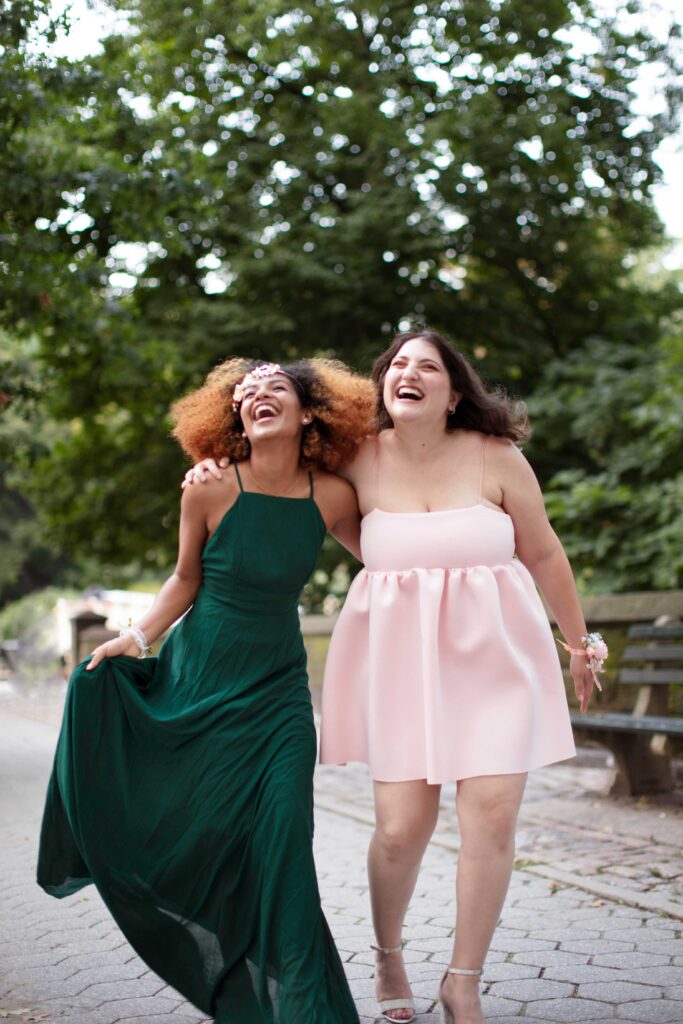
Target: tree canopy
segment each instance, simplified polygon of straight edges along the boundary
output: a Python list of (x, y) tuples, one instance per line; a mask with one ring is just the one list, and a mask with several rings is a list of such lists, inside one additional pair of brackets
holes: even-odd
[[(34, 41), (55, 32), (45, 2), (14, 3), (2, 24), (0, 198), (0, 326), (30, 346), (54, 440), (29, 458), (26, 490), (57, 543), (106, 563), (163, 566), (172, 556), (180, 458), (167, 436), (167, 407), (221, 359), (238, 353), (279, 358), (331, 353), (366, 371), (389, 334), (402, 322), (428, 322), (462, 346), (485, 376), (530, 399), (537, 423), (530, 454), (543, 480), (552, 482), (550, 508), (559, 519), (576, 513), (583, 522), (574, 552), (581, 566), (590, 559), (594, 519), (604, 511), (584, 489), (600, 477), (608, 505), (617, 495), (608, 471), (625, 440), (613, 413), (625, 388), (646, 404), (652, 393), (633, 381), (656, 363), (661, 386), (675, 399), (677, 384), (670, 371), (680, 293), (673, 285), (647, 289), (628, 270), (634, 253), (663, 239), (651, 192), (660, 175), (655, 148), (675, 128), (675, 39), (661, 42), (618, 12), (609, 17), (585, 0), (424, 0), (306, 0), (294, 7), (275, 0), (168, 4), (159, 0), (117, 0), (128, 26), (104, 39), (102, 55), (75, 62), (51, 59)], [(615, 549), (636, 542), (620, 510), (595, 578), (606, 586), (670, 585), (680, 572), (657, 572), (650, 558), (634, 554), (610, 577)], [(633, 115), (633, 87), (645, 64), (660, 68), (665, 106), (647, 119)], [(634, 422), (642, 447), (653, 431), (664, 438), (652, 482), (666, 476), (671, 435), (653, 410)], [(652, 520), (647, 530), (654, 548), (661, 528)], [(639, 499), (634, 469), (629, 502)]]

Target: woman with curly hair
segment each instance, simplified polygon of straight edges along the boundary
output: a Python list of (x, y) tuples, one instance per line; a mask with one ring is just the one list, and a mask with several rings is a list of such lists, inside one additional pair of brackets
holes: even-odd
[(360, 761), (369, 764), (374, 786), (376, 824), (367, 859), (376, 943), (376, 994), (384, 1018), (397, 1024), (414, 1020), (415, 1009), (402, 959), (402, 928), (424, 851), (436, 824), (442, 783), (455, 780), (461, 843), (456, 878), (457, 926), (451, 961), (438, 992), (445, 1024), (483, 1024), (477, 983), (512, 875), (516, 821), (528, 770), (573, 756), (575, 752), (559, 660), (546, 615), (535, 587), (541, 588), (572, 653), (570, 668), (582, 711), (588, 706), (596, 666), (568, 560), (547, 518), (540, 488), (518, 445), (528, 435), (524, 410), (498, 391), (489, 391), (464, 357), (436, 332), (425, 329), (399, 334), (374, 364), (378, 432), (342, 472), (355, 488), (360, 508), (363, 570), (353, 582), (331, 639), (323, 688), (321, 762), (332, 764)]
[[(200, 458), (211, 451), (231, 458), (231, 471), (205, 488), (187, 488), (182, 497), (178, 561), (151, 610), (135, 625), (101, 646), (72, 675), (41, 832), (38, 881), (49, 893), (62, 898), (93, 881), (125, 935), (146, 963), (195, 1005), (224, 1024), (357, 1024), (358, 1016), (320, 904), (312, 852), (312, 782), (316, 741), (297, 606), (299, 594), (315, 564), (326, 530), (353, 546), (359, 528), (355, 492), (333, 471), (353, 457), (372, 422), (372, 385), (335, 363), (309, 359), (287, 366), (230, 360), (211, 373), (203, 387), (174, 406), (175, 435), (191, 457)], [(182, 615), (155, 657), (139, 658)]]

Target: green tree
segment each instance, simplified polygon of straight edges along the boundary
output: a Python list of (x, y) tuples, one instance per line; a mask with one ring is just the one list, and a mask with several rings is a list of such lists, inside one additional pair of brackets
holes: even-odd
[[(158, 565), (171, 557), (180, 460), (167, 436), (166, 407), (220, 359), (235, 353), (282, 357), (331, 352), (366, 370), (385, 336), (404, 319), (428, 320), (471, 351), (485, 374), (530, 394), (595, 337), (610, 351), (655, 345), (674, 298), (647, 295), (623, 269), (631, 252), (662, 237), (650, 194), (659, 174), (653, 152), (674, 125), (675, 89), (670, 84), (667, 109), (644, 122), (631, 115), (632, 87), (643, 65), (655, 63), (674, 82), (674, 50), (643, 31), (627, 33), (587, 1), (426, 0), (422, 2), (306, 0), (294, 8), (278, 1), (169, 5), (159, 0), (118, 0), (130, 29), (105, 39), (102, 56), (73, 64), (30, 57), (21, 25), (6, 49), (19, 86), (6, 77), (10, 145), (3, 157), (6, 297), (0, 315), (17, 337), (37, 336), (49, 412), (64, 424), (58, 446), (37, 461), (30, 491), (58, 541), (107, 561)], [(553, 448), (540, 467), (547, 478), (564, 462), (566, 450)], [(591, 471), (590, 451), (581, 448), (576, 463)], [(29, 22), (44, 4), (24, 4)], [(539, 436), (553, 425), (549, 411)]]
[(683, 440), (683, 330), (672, 323), (654, 348), (617, 345), (595, 339), (565, 360), (550, 365), (531, 405), (541, 418), (547, 435), (563, 450), (566, 469), (555, 473), (546, 492), (547, 508), (585, 588), (598, 592), (677, 588), (683, 587)]
[(20, 466), (28, 464), (40, 454), (48, 450), (47, 436), (49, 432), (40, 410), (39, 398), (40, 388), (28, 350), (28, 343), (21, 345), (0, 331), (0, 544), (3, 554), (0, 564), (0, 607), (26, 593), (66, 579), (70, 568), (68, 559), (54, 551), (46, 541), (33, 505), (26, 495), (27, 488)]

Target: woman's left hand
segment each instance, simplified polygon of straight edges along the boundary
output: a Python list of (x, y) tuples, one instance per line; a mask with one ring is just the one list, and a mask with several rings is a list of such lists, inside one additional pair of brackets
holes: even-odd
[(570, 659), (570, 671), (574, 684), (575, 693), (580, 705), (580, 711), (583, 713), (587, 710), (594, 686), (594, 678), (587, 658), (582, 655), (572, 655)]

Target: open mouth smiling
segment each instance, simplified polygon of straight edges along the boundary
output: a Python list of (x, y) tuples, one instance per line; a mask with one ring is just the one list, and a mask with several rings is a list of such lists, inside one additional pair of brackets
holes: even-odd
[(396, 393), (396, 397), (400, 400), (420, 401), (424, 397), (422, 393), (419, 389), (409, 386), (400, 386)]
[(272, 418), (278, 415), (278, 411), (274, 406), (267, 404), (263, 404), (256, 409), (253, 416), (254, 422), (259, 422), (263, 420)]

